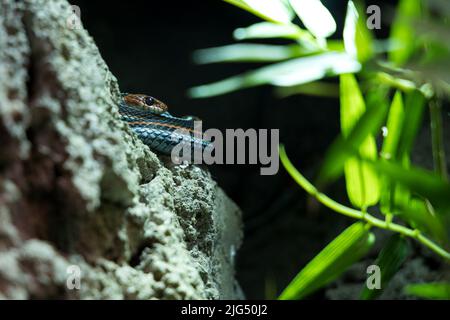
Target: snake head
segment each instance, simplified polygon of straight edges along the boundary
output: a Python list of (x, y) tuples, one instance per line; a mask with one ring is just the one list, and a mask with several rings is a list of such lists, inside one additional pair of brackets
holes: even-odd
[(126, 93), (121, 95), (124, 101), (128, 106), (133, 107), (139, 108), (143, 110), (150, 111), (157, 114), (161, 114), (167, 111), (168, 109), (167, 105), (155, 98), (151, 96), (143, 94), (130, 94)]

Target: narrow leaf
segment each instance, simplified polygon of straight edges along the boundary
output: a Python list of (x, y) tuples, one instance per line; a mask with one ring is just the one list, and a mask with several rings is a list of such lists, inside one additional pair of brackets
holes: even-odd
[(387, 160), (393, 159), (397, 159), (397, 150), (399, 145), (405, 116), (405, 113), (401, 91), (397, 91), (394, 96), (390, 109), (387, 122), (386, 130), (384, 134), (384, 139), (381, 154), (382, 157)]
[(302, 84), (318, 80), (328, 76), (337, 75), (342, 73), (355, 72), (360, 69), (360, 64), (344, 53), (330, 52), (327, 53), (304, 57), (290, 60), (263, 67), (247, 73), (229, 78), (213, 83), (192, 88), (188, 91), (191, 97), (202, 98), (228, 93), (239, 89), (252, 87), (265, 84), (270, 84), (278, 86), (290, 86)]
[(296, 86), (282, 87), (278, 87), (275, 91), (276, 95), (280, 97), (285, 97), (298, 94), (315, 96), (336, 98), (339, 97), (339, 86), (333, 83), (315, 81), (317, 82), (314, 82)]
[(412, 198), (407, 202), (403, 202), (397, 205), (399, 211), (398, 215), (403, 220), (409, 223), (414, 228), (421, 230), (421, 231), (429, 234), (440, 243), (444, 245), (448, 244), (448, 237), (447, 233), (448, 231), (443, 221), (441, 214), (437, 213), (431, 204), (425, 200), (417, 198)]
[[(373, 168), (360, 161), (357, 157), (351, 157), (346, 160), (344, 168), (348, 196), (353, 205), (360, 208), (376, 204), (379, 200), (380, 190), (378, 178)], [(347, 138), (352, 131), (358, 121), (364, 113), (366, 109), (364, 100), (354, 76), (350, 74), (341, 75), (341, 128), (344, 139)], [(369, 134), (359, 146), (358, 150), (358, 154), (367, 159), (376, 159), (377, 155), (377, 150), (374, 137)]]
[(322, 4), (320, 0), (289, 0), (291, 5), (305, 26), (315, 37), (320, 38), (326, 38), (333, 34), (336, 30), (336, 23), (333, 17), (326, 7)]
[(357, 57), (360, 62), (364, 62), (370, 59), (374, 53), (373, 37), (366, 25), (366, 17), (362, 8), (362, 6), (356, 6), (353, 1), (349, 1), (348, 4), (343, 33), (343, 36), (345, 48), (348, 54), (356, 58)]
[(367, 285), (365, 285), (360, 298), (364, 300), (369, 300), (377, 298), (387, 286), (390, 281), (400, 268), (408, 256), (410, 250), (408, 241), (399, 235), (392, 235), (381, 251), (374, 263), (374, 264), (380, 268), (381, 278), (381, 289), (369, 289)]
[(357, 49), (357, 53), (358, 61), (365, 62), (371, 58), (372, 58), (377, 48), (380, 44), (374, 42), (374, 36), (371, 31), (367, 26), (367, 17), (365, 13), (366, 6), (360, 1), (356, 1), (356, 6), (358, 13), (358, 18), (356, 28), (355, 40)]
[(272, 62), (285, 60), (302, 56), (313, 53), (314, 51), (305, 49), (297, 45), (276, 45), (254, 44), (245, 43), (247, 44), (235, 44), (218, 47), (204, 49), (195, 51), (193, 56), (194, 60), (197, 64), (219, 63), (228, 62)]
[(424, 283), (422, 284), (413, 284), (405, 286), (405, 292), (406, 294), (422, 298), (429, 299), (450, 300), (450, 283)]
[(257, 0), (223, 0), (236, 6), (248, 11), (258, 16), (263, 19), (274, 22), (283, 23), (287, 24), (291, 22), (292, 16), (288, 8), (282, 1), (278, 0), (267, 0), (263, 1)]
[[(385, 161), (398, 160), (398, 149), (402, 133), (405, 115), (404, 105), (401, 92), (397, 91), (394, 96), (390, 109), (386, 126), (384, 132), (384, 139), (381, 154), (381, 158)], [(401, 186), (394, 184), (384, 176), (382, 179), (382, 184), (380, 202), (380, 209), (385, 214), (390, 214), (394, 213), (395, 208), (408, 202), (409, 196), (408, 190)]]
[(392, 23), (390, 39), (394, 42), (394, 50), (390, 51), (389, 56), (390, 61), (398, 65), (403, 65), (409, 58), (415, 50), (415, 36), (416, 38), (413, 21), (419, 19), (421, 15), (421, 0), (400, 0), (398, 7), (396, 11), (396, 16), (394, 22)]
[(347, 9), (343, 33), (343, 37), (345, 49), (348, 54), (353, 57), (357, 58), (356, 35), (356, 29), (358, 18), (358, 13), (353, 1), (348, 1)]
[(285, 289), (278, 299), (284, 300), (295, 299), (301, 299), (317, 290), (336, 279), (350, 266), (366, 254), (373, 244), (375, 238), (373, 234), (369, 232), (366, 226), (359, 221), (350, 226), (331, 242), (312, 260), (305, 266)]
[(294, 24), (280, 24), (268, 22), (260, 22), (244, 28), (239, 28), (234, 31), (233, 35), (236, 40), (258, 39), (279, 38), (283, 38), (297, 40), (302, 40), (312, 45), (314, 43), (314, 39), (311, 34), (307, 31), (302, 29)]
[(327, 183), (330, 183), (336, 179), (342, 174), (346, 160), (353, 155), (357, 155), (361, 144), (371, 135), (375, 135), (381, 128), (385, 120), (388, 110), (388, 104), (384, 103), (387, 92), (383, 86), (383, 90), (373, 89), (375, 93), (371, 94), (367, 101), (369, 105), (377, 107), (369, 107), (354, 126), (350, 133), (345, 138), (341, 134), (327, 151), (317, 182), (320, 187)]
[(425, 103), (425, 99), (422, 93), (417, 90), (413, 90), (407, 94), (405, 102), (405, 118), (399, 148), (399, 156), (409, 155), (412, 149), (415, 139), (420, 128), (421, 128)]
[(392, 182), (401, 184), (405, 186), (413, 192), (421, 196), (430, 200), (432, 204), (447, 207), (450, 205), (450, 186), (448, 182), (442, 180), (436, 173), (416, 167), (404, 168), (401, 164), (392, 162), (380, 161), (374, 162), (370, 162), (379, 173), (385, 175)]

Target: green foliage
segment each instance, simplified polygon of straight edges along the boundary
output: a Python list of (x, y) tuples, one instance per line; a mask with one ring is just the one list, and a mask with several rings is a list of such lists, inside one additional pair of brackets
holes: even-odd
[[(376, 159), (377, 155), (377, 149), (374, 136), (370, 134), (359, 144), (357, 154), (359, 157), (347, 157), (344, 167), (348, 195), (350, 200), (355, 207), (362, 208), (366, 208), (377, 203), (379, 199), (379, 183), (378, 178), (372, 167), (361, 161), (359, 158)], [(341, 128), (344, 139), (352, 132), (355, 125), (365, 112), (366, 108), (364, 100), (355, 77), (351, 74), (347, 74), (340, 77), (341, 89), (340, 93), (341, 103)]]
[(252, 13), (268, 21), (280, 23), (290, 23), (292, 16), (290, 8), (283, 3), (285, 2), (278, 0), (265, 0), (264, 2), (257, 0), (223, 0), (229, 3), (239, 7)]
[(381, 288), (376, 290), (371, 290), (365, 285), (361, 295), (361, 299), (365, 300), (369, 300), (374, 299), (382, 293), (386, 286), (392, 278), (397, 272), (406, 259), (408, 255), (410, 250), (409, 245), (406, 239), (399, 235), (393, 235), (388, 241), (381, 251), (374, 263), (376, 265), (380, 268), (381, 276)]
[(319, 186), (322, 186), (326, 183), (330, 183), (337, 179), (342, 173), (344, 169), (344, 165), (347, 159), (352, 156), (358, 155), (361, 144), (370, 136), (374, 136), (381, 128), (385, 119), (388, 109), (388, 105), (383, 102), (386, 93), (382, 88), (378, 90), (376, 88), (369, 103), (377, 106), (369, 108), (358, 120), (356, 124), (352, 127), (351, 131), (347, 133), (345, 138), (342, 133), (330, 147), (326, 155), (319, 175), (318, 182)]
[(393, 43), (394, 49), (389, 52), (389, 57), (392, 62), (398, 65), (404, 64), (413, 53), (416, 41), (414, 40), (415, 35), (412, 29), (413, 27), (414, 20), (419, 18), (421, 15), (421, 1), (415, 0), (400, 0), (396, 17), (391, 27), (391, 40)]
[(226, 93), (239, 89), (252, 87), (265, 84), (270, 84), (280, 86), (290, 86), (308, 83), (312, 81), (321, 79), (326, 76), (336, 75), (346, 73), (350, 73), (358, 71), (360, 67), (359, 63), (353, 60), (345, 53), (333, 52), (327, 52), (277, 63), (254, 70), (241, 75), (234, 76), (214, 83), (192, 88), (189, 92), (192, 97), (203, 98)]
[(300, 299), (304, 297), (327, 284), (335, 279), (351, 265), (365, 255), (374, 243), (375, 237), (363, 223), (357, 222), (352, 225), (345, 230), (330, 243), (312, 260), (305, 266), (282, 293), (279, 298), (283, 300), (292, 299)]
[(366, 26), (366, 19), (361, 2), (357, 2), (357, 6), (350, 0), (348, 4), (343, 34), (343, 38), (346, 51), (361, 62), (365, 62), (369, 60), (373, 57), (375, 48), (373, 41), (373, 36), (370, 30)]
[[(366, 26), (365, 5), (363, 1), (348, 1), (343, 33), (338, 39), (327, 39), (337, 31), (334, 17), (319, 0), (224, 0), (261, 17), (264, 21), (234, 31), (234, 40), (257, 40), (259, 43), (242, 43), (200, 50), (194, 54), (195, 61), (200, 64), (250, 62), (267, 63), (250, 71), (213, 83), (191, 88), (189, 94), (194, 98), (205, 98), (259, 85), (273, 85), (277, 95), (283, 97), (298, 94), (340, 98), (341, 132), (326, 153), (316, 181), (317, 188), (300, 173), (289, 159), (283, 146), (279, 150), (282, 164), (293, 179), (308, 193), (324, 205), (336, 212), (360, 221), (347, 228), (303, 268), (281, 294), (280, 299), (302, 299), (340, 276), (347, 268), (366, 254), (375, 240), (368, 227), (378, 227), (395, 233), (379, 253), (375, 263), (381, 267), (383, 290), (405, 261), (409, 253), (408, 238), (413, 239), (432, 251), (446, 262), (450, 261), (449, 243), (450, 219), (450, 186), (448, 182), (442, 123), (441, 101), (450, 95), (450, 32), (448, 16), (450, 9), (446, 0), (423, 1), (417, 0), (400, 0), (391, 26), (389, 39), (377, 39)], [(430, 112), (431, 144), (434, 170), (428, 170), (413, 164), (411, 158), (418, 132), (422, 128), (428, 105)], [(425, 298), (449, 299), (449, 283), (410, 285), (404, 290), (409, 294)], [(348, 198), (353, 207), (349, 207), (335, 201), (320, 191), (328, 184), (335, 182), (341, 175), (345, 176)], [(374, 299), (382, 292), (364, 289), (361, 294), (361, 299)], [(377, 205), (382, 218), (378, 218), (367, 210)], [(280, 39), (277, 45), (260, 43), (272, 39)], [(339, 76), (339, 86), (327, 80)], [(432, 15), (429, 2), (437, 9)], [(381, 150), (377, 150), (376, 141), (380, 141)], [(301, 23), (296, 25), (295, 14)]]
[(262, 39), (279, 38), (283, 38), (307, 42), (314, 40), (311, 34), (294, 24), (280, 24), (269, 22), (260, 22), (262, 23), (257, 23), (245, 28), (239, 28), (234, 31), (233, 35), (236, 40)]
[(406, 294), (418, 297), (427, 299), (431, 299), (450, 300), (450, 283), (426, 283), (422, 284), (414, 284), (406, 286), (405, 291)]

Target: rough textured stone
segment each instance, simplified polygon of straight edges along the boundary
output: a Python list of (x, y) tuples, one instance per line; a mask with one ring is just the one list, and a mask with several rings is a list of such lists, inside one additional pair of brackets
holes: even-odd
[[(168, 159), (155, 155), (119, 120), (117, 106), (120, 92), (116, 78), (110, 73), (93, 40), (83, 28), (73, 29), (67, 24), (72, 12), (66, 0), (2, 0), (0, 6), (0, 298), (101, 298), (134, 299), (201, 299), (240, 298), (240, 291), (234, 277), (234, 254), (242, 241), (240, 211), (211, 178), (206, 169), (194, 166), (172, 166)], [(81, 290), (67, 290), (67, 267), (78, 265), (81, 271)]]

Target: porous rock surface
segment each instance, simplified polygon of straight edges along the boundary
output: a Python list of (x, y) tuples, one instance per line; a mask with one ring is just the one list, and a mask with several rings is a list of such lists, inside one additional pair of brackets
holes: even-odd
[(64, 0), (1, 0), (0, 6), (0, 298), (13, 299), (45, 298), (156, 299), (202, 299), (241, 298), (234, 274), (234, 254), (241, 242), (241, 216), (238, 208), (213, 181), (205, 168), (194, 166), (173, 166), (169, 159), (156, 155), (135, 136), (119, 118), (117, 107), (120, 92), (116, 78), (110, 73), (93, 40), (83, 28), (73, 24), (71, 6)]

